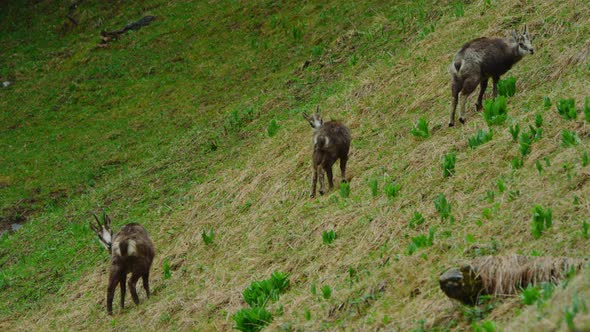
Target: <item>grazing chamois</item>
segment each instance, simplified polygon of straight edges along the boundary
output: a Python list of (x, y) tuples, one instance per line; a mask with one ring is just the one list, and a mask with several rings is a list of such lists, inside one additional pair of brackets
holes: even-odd
[(303, 116), (309, 123), (313, 129), (313, 168), (314, 170), (310, 197), (315, 197), (317, 181), (319, 174), (320, 186), (319, 192), (323, 195), (326, 192), (324, 184), (324, 171), (326, 171), (330, 190), (333, 188), (333, 179), (332, 166), (339, 158), (342, 180), (342, 182), (346, 182), (346, 167), (351, 139), (350, 130), (340, 122), (334, 121), (323, 122), (320, 112), (319, 105), (314, 115), (310, 116), (304, 112)]
[(477, 112), (482, 109), (482, 99), (490, 77), (493, 81), (493, 98), (497, 97), (497, 84), (501, 76), (505, 73), (526, 54), (533, 54), (534, 51), (526, 24), (522, 34), (513, 29), (509, 38), (488, 38), (484, 37), (475, 39), (465, 44), (456, 54), (449, 68), (449, 72), (452, 77), (452, 99), (449, 127), (454, 126), (455, 115), (459, 94), (461, 95), (461, 107), (459, 121), (465, 123), (465, 110), (466, 100), (479, 84), (480, 90), (476, 105)]
[(97, 215), (91, 212), (95, 219), (97, 226), (90, 222), (90, 227), (97, 235), (99, 240), (111, 255), (111, 260), (109, 280), (107, 291), (107, 310), (109, 315), (112, 315), (112, 306), (115, 289), (120, 283), (121, 303), (121, 310), (124, 306), (127, 274), (131, 272), (131, 277), (128, 282), (133, 301), (136, 305), (140, 303), (136, 289), (137, 280), (141, 277), (143, 281), (143, 286), (149, 299), (150, 294), (149, 283), (149, 273), (155, 253), (154, 246), (144, 227), (136, 223), (125, 224), (113, 237), (113, 232), (111, 229), (111, 220), (103, 210), (103, 223), (101, 224)]

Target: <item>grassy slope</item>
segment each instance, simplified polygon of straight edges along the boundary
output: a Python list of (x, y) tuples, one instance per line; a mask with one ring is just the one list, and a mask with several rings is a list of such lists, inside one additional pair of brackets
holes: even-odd
[[(455, 18), (453, 6), (437, 5), (435, 15), (417, 15), (435, 7), (429, 2), (396, 7), (381, 5), (274, 5), (265, 2), (201, 5), (154, 1), (100, 8), (94, 4), (81, 13), (88, 24), (63, 38), (56, 36), (62, 23), (55, 4), (39, 4), (35, 8), (10, 6), (5, 17), (32, 16), (35, 30), (45, 38), (24, 34), (25, 20), (1, 38), (15, 54), (1, 59), (9, 65), (0, 74), (18, 82), (8, 90), (1, 90), (2, 124), (2, 208), (6, 216), (21, 198), (33, 196), (42, 210), (22, 232), (2, 239), (0, 246), (0, 280), (2, 325), (27, 329), (60, 328), (82, 329), (100, 324), (123, 329), (141, 324), (149, 328), (228, 329), (233, 324), (229, 316), (243, 306), (240, 293), (248, 284), (277, 270), (292, 273), (292, 289), (279, 300), (286, 312), (272, 323), (310, 330), (321, 328), (387, 328), (407, 330), (425, 320), (426, 326), (468, 327), (470, 319), (442, 295), (435, 280), (441, 271), (466, 258), (462, 251), (472, 243), (500, 243), (499, 255), (515, 252), (581, 256), (588, 252), (588, 241), (581, 238), (581, 220), (588, 215), (588, 169), (579, 165), (590, 134), (585, 123), (563, 121), (553, 110), (543, 111), (542, 98), (574, 97), (579, 104), (587, 92), (588, 62), (588, 10), (573, 1), (551, 6), (535, 0), (525, 5), (506, 3), (465, 5), (465, 17)], [(518, 94), (509, 101), (511, 119), (526, 128), (538, 111), (544, 115), (544, 134), (520, 171), (511, 171), (509, 161), (519, 153), (505, 128), (497, 128), (494, 140), (474, 150), (467, 148), (467, 138), (485, 125), (479, 115), (471, 114), (467, 125), (450, 130), (445, 128), (449, 99), (446, 65), (460, 43), (475, 36), (500, 34), (518, 21), (526, 21), (537, 34), (537, 54), (522, 61), (511, 73), (518, 78)], [(148, 226), (159, 249), (153, 275), (154, 297), (138, 308), (131, 307), (111, 321), (104, 319), (105, 254), (91, 241), (85, 210), (106, 204), (119, 224), (136, 219)], [(334, 193), (316, 200), (307, 199), (309, 168), (309, 131), (298, 112), (309, 109), (319, 102), (328, 116), (343, 119), (352, 129), (354, 139), (350, 165), (352, 195), (347, 200)], [(97, 29), (122, 25), (148, 12), (162, 18), (148, 28), (126, 36), (106, 50), (94, 50)], [(537, 241), (529, 234), (532, 205), (553, 207), (555, 227)], [(401, 196), (390, 202), (383, 194), (372, 199), (367, 182), (375, 177), (382, 186), (389, 177), (401, 184)], [(435, 126), (432, 138), (417, 141), (408, 133), (413, 121), (425, 114)], [(429, 227), (436, 227), (435, 244), (412, 255), (406, 253), (410, 237), (428, 233)], [(515, 299), (499, 303), (489, 317), (504, 326), (521, 307)], [(441, 223), (431, 201), (443, 192), (453, 205), (454, 224)], [(457, 151), (457, 175), (445, 180), (439, 167), (443, 153)], [(577, 131), (583, 143), (575, 148), (562, 148), (559, 134), (564, 127)], [(335, 292), (329, 301), (310, 294), (311, 285), (330, 285)], [(254, 109), (252, 121), (227, 122), (227, 112)], [(213, 247), (202, 246), (200, 230), (211, 227), (218, 233)], [(334, 228), (339, 237), (331, 247), (321, 244), (321, 231)], [(419, 210), (428, 222), (417, 229), (409, 229), (406, 222)], [(271, 117), (282, 125), (276, 137), (268, 138), (264, 132)], [(535, 161), (548, 156), (552, 163), (540, 176), (535, 169)], [(163, 259), (171, 262), (173, 278), (162, 281)], [(572, 291), (568, 287), (555, 303), (563, 307)], [(557, 324), (561, 311), (556, 308), (545, 324)], [(499, 194), (495, 184), (502, 177), (509, 189)], [(427, 36), (419, 33), (435, 21), (435, 31)], [(486, 191), (496, 191), (493, 204), (486, 200)], [(219, 146), (216, 152), (206, 152), (213, 141)], [(488, 220), (481, 215), (486, 207), (492, 212)], [(509, 190), (520, 192), (516, 199), (509, 199)], [(313, 60), (308, 68), (299, 67), (307, 58)], [(359, 277), (350, 282), (350, 267)], [(580, 198), (579, 206), (572, 205), (574, 194)], [(311, 320), (305, 320), (304, 310), (311, 310)], [(55, 169), (55, 176), (47, 176), (46, 169)], [(569, 177), (563, 166), (570, 165)]]

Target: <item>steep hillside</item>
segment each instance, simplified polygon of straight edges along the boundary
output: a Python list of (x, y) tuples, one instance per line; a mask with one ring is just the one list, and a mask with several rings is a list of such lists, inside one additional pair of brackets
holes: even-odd
[[(583, 224), (589, 217), (590, 167), (586, 159), (590, 130), (581, 108), (589, 93), (590, 9), (582, 2), (507, 1), (459, 2), (412, 1), (391, 3), (334, 1), (302, 4), (265, 1), (233, 2), (82, 2), (74, 14), (81, 24), (73, 26), (64, 18), (69, 4), (47, 1), (3, 4), (0, 13), (0, 41), (8, 51), (1, 56), (0, 78), (15, 82), (0, 91), (1, 124), (0, 184), (2, 223), (28, 220), (20, 231), (0, 237), (0, 325), (1, 329), (231, 330), (233, 314), (246, 307), (241, 294), (251, 282), (267, 278), (274, 270), (290, 274), (290, 288), (267, 307), (275, 317), (268, 329), (301, 330), (463, 330), (484, 325), (509, 330), (565, 328), (576, 304), (580, 308), (572, 321), (580, 329), (590, 329), (590, 318), (583, 295), (588, 293), (588, 268), (538, 306), (527, 306), (517, 297), (489, 301), (474, 309), (453, 304), (438, 288), (438, 274), (482, 252), (470, 250), (475, 244), (490, 253), (586, 257), (590, 244)], [(447, 67), (455, 51), (466, 41), (482, 35), (499, 35), (526, 22), (534, 36), (535, 54), (524, 59), (509, 72), (517, 79), (516, 95), (508, 99), (508, 121), (493, 128), (493, 140), (472, 149), (467, 140), (487, 126), (481, 114), (469, 111), (467, 124), (447, 129), (450, 94)], [(88, 229), (88, 210), (105, 206), (118, 226), (134, 220), (146, 225), (158, 249), (152, 273), (153, 297), (131, 306), (109, 318), (105, 309), (108, 257)], [(311, 131), (300, 114), (321, 105), (326, 118), (340, 119), (352, 129), (353, 141), (349, 164), (350, 196), (337, 189), (316, 199), (308, 199), (311, 174)], [(105, 48), (97, 48), (99, 30), (114, 30), (149, 13), (158, 17), (150, 26), (125, 35)], [(542, 117), (542, 133), (523, 158), (507, 127), (518, 123), (524, 133)], [(531, 231), (532, 210), (535, 205), (553, 209), (553, 225), (536, 240)], [(556, 110), (556, 102), (574, 97), (579, 113), (577, 120), (565, 120)], [(430, 122), (430, 138), (417, 138), (409, 131), (421, 116)], [(442, 160), (450, 151), (456, 154), (455, 175), (443, 177)], [(450, 203), (452, 218), (443, 219), (433, 203), (442, 194)], [(570, 147), (561, 142), (564, 129), (576, 133), (580, 142)], [(205, 246), (200, 232), (214, 229), (214, 243)], [(332, 244), (323, 244), (322, 232), (334, 230), (337, 236)], [(432, 244), (419, 248), (414, 238), (433, 236)], [(397, 194), (386, 193), (392, 184), (400, 186)], [(332, 296), (321, 296), (328, 286)], [(272, 135), (274, 121), (279, 129)]]

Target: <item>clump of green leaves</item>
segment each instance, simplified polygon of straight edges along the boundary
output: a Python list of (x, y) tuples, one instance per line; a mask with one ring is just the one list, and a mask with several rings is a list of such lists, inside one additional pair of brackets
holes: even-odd
[(513, 170), (516, 170), (522, 168), (524, 164), (523, 159), (522, 159), (518, 157), (514, 157), (511, 161), (510, 163)]
[(256, 332), (262, 330), (266, 326), (272, 322), (273, 318), (272, 314), (267, 310), (263, 307), (254, 307), (250, 308), (245, 308), (241, 309), (232, 316), (232, 318), (235, 322), (234, 329), (245, 332)]
[(506, 185), (505, 187), (504, 179), (502, 178), (500, 178), (497, 180), (497, 184), (498, 190), (501, 194), (502, 193), (506, 190)]
[(590, 223), (588, 220), (584, 220), (583, 222), (582, 220), (582, 234), (585, 239), (588, 239), (590, 236), (589, 232), (590, 228)]
[(434, 201), (435, 209), (441, 216), (441, 221), (451, 218), (451, 205), (448, 201), (443, 193), (441, 193)]
[(172, 275), (170, 264), (168, 259), (166, 258), (163, 263), (163, 280), (170, 279)]
[(572, 97), (571, 99), (560, 99), (556, 106), (559, 114), (565, 119), (568, 120), (573, 120), (577, 119), (577, 112), (575, 108), (575, 101)]
[(329, 230), (331, 231), (323, 231), (322, 234), (322, 240), (324, 244), (328, 245), (332, 243), (336, 238), (336, 232), (333, 230)]
[(583, 167), (588, 166), (590, 163), (590, 158), (587, 151), (584, 151), (582, 155), (581, 162)]
[(321, 287), (322, 297), (327, 300), (328, 299), (330, 299), (332, 294), (332, 290), (330, 286), (329, 285), (325, 285)]
[(378, 181), (376, 178), (369, 180), (369, 185), (371, 192), (372, 196), (375, 197), (378, 195)]
[(408, 225), (410, 228), (414, 228), (424, 223), (425, 223), (425, 219), (421, 213), (417, 211), (415, 212), (414, 212), (413, 216), (408, 223)]
[(498, 89), (498, 93), (500, 96), (509, 97), (513, 97), (516, 91), (516, 78), (515, 78), (511, 76), (504, 79), (499, 80), (498, 84), (497, 85)]
[(426, 138), (430, 137), (428, 126), (429, 126), (428, 120), (426, 118), (422, 117), (417, 121), (415, 125), (410, 131), (410, 132), (413, 136), (422, 138)]
[(519, 142), (519, 150), (522, 156), (523, 158), (531, 152), (532, 136), (530, 133), (526, 133), (524, 132), (520, 135)]
[(431, 227), (430, 229), (429, 227), (429, 232), (428, 236), (427, 236), (423, 234), (411, 238), (411, 241), (408, 246), (408, 250), (407, 251), (408, 255), (411, 255), (421, 248), (432, 246), (434, 241), (435, 230), (436, 229)]
[(272, 137), (276, 135), (280, 127), (275, 119), (272, 119), (270, 123), (267, 128), (267, 132), (269, 137)]
[(341, 198), (348, 198), (350, 194), (350, 184), (347, 182), (342, 182), (340, 185), (340, 190), (339, 190)]
[(243, 295), (244, 301), (252, 307), (265, 307), (268, 301), (271, 300), (275, 301), (278, 300), (279, 296), (287, 290), (290, 284), (289, 275), (281, 272), (276, 271), (267, 279), (253, 282), (244, 290)]
[(565, 314), (565, 320), (569, 331), (574, 332), (579, 330), (576, 326), (574, 321), (575, 317), (580, 311), (587, 312), (588, 310), (587, 306), (583, 298), (581, 301), (575, 293), (572, 302), (572, 306), (566, 306), (564, 314)]
[(571, 147), (576, 145), (580, 143), (580, 139), (575, 132), (567, 130), (562, 130), (561, 136), (562, 138), (562, 145), (565, 147)]
[(495, 125), (502, 125), (506, 121), (507, 115), (507, 108), (506, 97), (502, 96), (498, 96), (497, 98), (493, 99), (486, 100), (484, 103), (484, 110), (483, 115), (486, 122), (488, 126)]
[(550, 208), (545, 209), (539, 205), (535, 205), (532, 211), (533, 215), (532, 222), (532, 233), (535, 239), (538, 239), (542, 234), (545, 229), (549, 229), (552, 225), (552, 209)]
[(586, 97), (584, 101), (584, 106), (583, 110), (584, 116), (586, 122), (590, 122), (590, 97)]
[(201, 233), (204, 244), (207, 245), (211, 244), (213, 242), (215, 235), (213, 229), (209, 229), (208, 233), (204, 228)]
[(386, 195), (389, 199), (392, 199), (398, 196), (401, 188), (401, 184), (396, 184), (393, 180), (390, 181), (384, 185), (384, 191)]
[(530, 125), (529, 126), (529, 135), (533, 141), (537, 141), (541, 139), (542, 137), (543, 129), (540, 127), (534, 127)]
[(499, 331), (494, 322), (489, 320), (485, 320), (480, 323), (474, 322), (472, 323), (471, 327), (472, 332), (494, 332)]
[(542, 114), (536, 112), (534, 122), (536, 127), (539, 128), (543, 125), (543, 119)]
[(544, 282), (538, 285), (529, 285), (523, 289), (520, 295), (521, 301), (522, 299), (523, 304), (528, 305), (537, 304), (539, 305), (543, 303), (551, 297), (553, 293), (554, 287), (553, 283)]
[(537, 170), (539, 174), (542, 174), (543, 170), (543, 167), (540, 161), (541, 160), (536, 160), (535, 165)]
[(244, 128), (247, 123), (251, 122), (254, 118), (254, 108), (250, 107), (242, 110), (238, 110), (236, 109), (231, 111), (227, 116), (224, 124), (224, 128), (227, 133), (236, 133), (240, 131)]
[(520, 127), (518, 123), (514, 124), (509, 127), (509, 131), (511, 135), (514, 142), (516, 142), (518, 139), (519, 134), (520, 130)]
[(459, 0), (460, 1), (456, 1), (453, 5), (454, 13), (455, 17), (459, 18), (464, 16), (464, 5), (463, 1)]
[(468, 144), (470, 148), (474, 148), (485, 143), (490, 141), (493, 137), (493, 130), (489, 128), (488, 132), (486, 132), (481, 129), (479, 129), (475, 135), (471, 137), (468, 138)]
[(444, 156), (442, 168), (443, 170), (443, 175), (444, 177), (448, 177), (452, 176), (455, 172), (455, 169), (456, 155), (454, 152), (450, 152)]
[(548, 110), (551, 106), (551, 101), (549, 97), (545, 96), (543, 99), (543, 106), (545, 110)]

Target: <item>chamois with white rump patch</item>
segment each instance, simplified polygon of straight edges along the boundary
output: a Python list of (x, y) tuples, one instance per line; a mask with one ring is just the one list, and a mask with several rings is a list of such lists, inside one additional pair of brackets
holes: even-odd
[(326, 193), (324, 182), (324, 172), (328, 173), (327, 174), (329, 189), (333, 189), (333, 179), (332, 166), (339, 158), (342, 180), (342, 182), (346, 182), (346, 167), (351, 139), (350, 130), (344, 125), (337, 121), (329, 121), (324, 123), (320, 113), (320, 109), (318, 105), (316, 113), (311, 116), (304, 112), (303, 116), (309, 123), (313, 129), (313, 167), (314, 171), (313, 176), (310, 197), (315, 197), (318, 176), (320, 183), (320, 195)]
[(136, 305), (140, 304), (136, 288), (136, 284), (141, 276), (148, 299), (150, 295), (149, 282), (149, 276), (150, 270), (155, 253), (154, 245), (144, 227), (136, 223), (131, 223), (124, 225), (113, 237), (113, 232), (111, 229), (111, 220), (103, 210), (103, 224), (95, 214), (91, 212), (96, 221), (96, 225), (90, 222), (90, 227), (97, 235), (99, 240), (111, 255), (111, 260), (109, 280), (107, 291), (107, 310), (109, 315), (112, 315), (112, 307), (115, 290), (118, 284), (120, 285), (121, 305), (122, 310), (124, 307), (126, 288), (127, 274), (132, 273), (128, 283), (133, 300)]
[(456, 54), (449, 68), (449, 72), (452, 77), (452, 99), (449, 127), (454, 126), (455, 114), (459, 96), (461, 97), (461, 107), (459, 121), (465, 123), (465, 107), (467, 99), (479, 84), (480, 88), (475, 110), (479, 111), (483, 108), (482, 103), (483, 95), (487, 87), (489, 78), (493, 79), (493, 97), (497, 98), (497, 84), (501, 76), (505, 73), (526, 54), (533, 54), (534, 51), (526, 24), (522, 33), (512, 30), (510, 38), (489, 38), (483, 37), (475, 39), (465, 44)]

